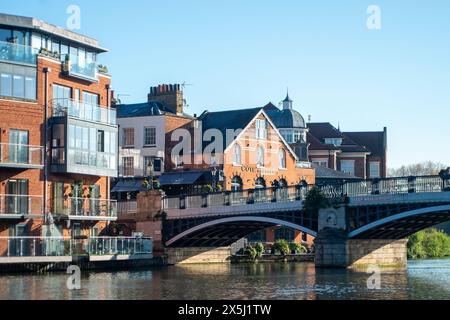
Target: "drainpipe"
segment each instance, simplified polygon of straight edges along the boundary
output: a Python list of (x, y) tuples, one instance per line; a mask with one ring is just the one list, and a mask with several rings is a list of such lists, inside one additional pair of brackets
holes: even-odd
[[(106, 105), (108, 109), (111, 109), (110, 102), (110, 85), (108, 84), (104, 87), (106, 87)], [(107, 177), (107, 182), (106, 186), (107, 190), (106, 198), (110, 200), (111, 197), (110, 192), (110, 182), (111, 178), (109, 177)], [(108, 120), (110, 120), (109, 118)], [(118, 150), (117, 148), (116, 150)]]
[(45, 98), (44, 107), (44, 173), (43, 177), (44, 183), (43, 197), (44, 201), (43, 202), (43, 209), (44, 223), (46, 224), (48, 223), (47, 208), (47, 196), (48, 188), (47, 184), (48, 178), (48, 165), (47, 161), (48, 157), (47, 155), (48, 151), (47, 144), (48, 146), (48, 75), (51, 71), (51, 69), (47, 67), (44, 67), (43, 70), (45, 80), (44, 91), (44, 100)]

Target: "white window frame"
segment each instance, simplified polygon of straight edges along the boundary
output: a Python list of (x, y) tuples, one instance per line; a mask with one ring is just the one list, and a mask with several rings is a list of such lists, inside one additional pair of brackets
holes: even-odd
[(260, 146), (258, 146), (257, 149), (257, 156), (256, 163), (257, 167), (264, 167), (265, 165), (265, 151), (264, 147)]
[(279, 152), (279, 169), (285, 169), (287, 168), (286, 157), (286, 151), (284, 149), (280, 149)]
[[(380, 178), (381, 176), (381, 163), (378, 161), (370, 161), (369, 164), (369, 177), (372, 178)], [(376, 165), (376, 170), (377, 174), (373, 174), (373, 165)]]
[(265, 140), (267, 139), (267, 120), (265, 119), (256, 119), (255, 127), (256, 129), (255, 131), (257, 140), (258, 139)]
[(234, 146), (233, 151), (233, 165), (236, 166), (241, 166), (242, 164), (242, 153), (241, 151), (242, 149), (239, 144), (236, 143)]
[(328, 159), (313, 159), (312, 162), (313, 164), (323, 167), (328, 168), (329, 166), (329, 164)]
[[(143, 145), (146, 146), (156, 146), (156, 127), (148, 126), (150, 127), (144, 127), (143, 138), (144, 138)], [(153, 130), (153, 135), (154, 143), (145, 143), (147, 142), (147, 130), (151, 131), (150, 132)], [(150, 135), (148, 137), (151, 138), (152, 136), (151, 132)]]
[[(354, 176), (355, 174), (355, 160), (351, 160), (343, 159), (341, 161), (340, 159), (340, 164), (341, 172), (345, 172)], [(352, 170), (348, 170), (346, 167), (344, 170), (343, 166), (344, 168), (343, 164), (351, 164)]]
[[(135, 131), (134, 127), (127, 127), (122, 129), (122, 146), (126, 148), (134, 147), (135, 143)], [(132, 144), (127, 144), (127, 133), (126, 135), (127, 130), (131, 130), (132, 132)]]
[(341, 138), (326, 138), (324, 140), (326, 145), (327, 144), (331, 144), (337, 146), (341, 146), (343, 141), (343, 139)]
[[(134, 157), (122, 157), (122, 175), (125, 176), (134, 176)], [(130, 159), (132, 159), (131, 163), (132, 165), (130, 169), (131, 170), (131, 174), (127, 174), (130, 172), (127, 172), (127, 168), (130, 168), (127, 166), (128, 162), (126, 161)]]

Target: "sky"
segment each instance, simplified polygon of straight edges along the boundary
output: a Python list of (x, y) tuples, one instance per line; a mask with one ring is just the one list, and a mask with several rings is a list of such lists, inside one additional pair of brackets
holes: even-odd
[[(97, 39), (109, 52), (99, 57), (100, 63), (107, 65), (112, 76), (113, 88), (123, 103), (144, 102), (151, 86), (163, 83), (186, 83), (184, 94), (188, 104), (187, 113), (198, 114), (205, 110), (213, 111), (264, 106), (268, 101), (277, 104), (285, 97), (287, 88), (297, 111), (314, 122), (329, 122), (345, 131), (381, 131), (384, 127), (388, 127), (388, 166), (392, 168), (430, 160), (450, 165), (450, 0), (423, 1), (341, 0), (293, 1), (283, 0), (222, 0), (118, 1), (96, 0), (0, 0), (0, 12), (35, 17), (66, 28), (69, 15), (66, 11), (71, 4), (80, 7), (81, 28), (74, 31)], [(366, 26), (370, 15), (366, 12), (370, 5), (376, 5), (380, 10), (381, 29), (371, 30)]]

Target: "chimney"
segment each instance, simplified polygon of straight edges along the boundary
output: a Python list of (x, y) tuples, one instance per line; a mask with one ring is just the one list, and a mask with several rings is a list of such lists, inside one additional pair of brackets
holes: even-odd
[(159, 84), (161, 85), (151, 87), (148, 96), (148, 102), (157, 102), (161, 103), (171, 112), (177, 114), (183, 114), (183, 93), (179, 84)]

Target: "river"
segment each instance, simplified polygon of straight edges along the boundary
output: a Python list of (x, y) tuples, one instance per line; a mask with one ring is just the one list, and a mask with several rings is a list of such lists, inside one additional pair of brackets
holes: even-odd
[(410, 261), (406, 271), (398, 272), (386, 272), (381, 274), (381, 289), (371, 290), (367, 288), (368, 274), (336, 269), (315, 269), (314, 263), (283, 263), (220, 265), (197, 265), (154, 268), (146, 270), (107, 272), (81, 272), (81, 290), (68, 290), (66, 284), (68, 275), (64, 273), (55, 273), (40, 275), (0, 275), (0, 299), (126, 299), (390, 299), (450, 299), (450, 260), (424, 260), (422, 261)]

